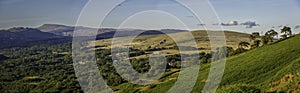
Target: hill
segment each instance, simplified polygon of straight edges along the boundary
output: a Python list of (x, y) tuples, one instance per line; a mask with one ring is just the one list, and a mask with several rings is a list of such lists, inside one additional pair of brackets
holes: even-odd
[(62, 25), (56, 24), (43, 24), (43, 25), (37, 28), (38, 29), (44, 32), (48, 32), (61, 30), (65, 31), (74, 29), (74, 27)]
[[(65, 36), (73, 36), (74, 30), (75, 30), (75, 26), (68, 26), (56, 24), (45, 24), (37, 28), (38, 29), (44, 32), (48, 32), (56, 35)], [(84, 32), (88, 33), (88, 32), (97, 30), (99, 30), (95, 28), (81, 27), (77, 27), (76, 30), (84, 31)], [(113, 28), (112, 30), (114, 30)]]
[[(142, 50), (149, 50), (149, 47), (163, 50), (163, 52), (168, 52), (169, 54), (173, 54), (180, 53), (172, 50), (174, 49), (164, 49), (167, 48), (171, 48), (175, 46), (177, 46), (176, 45), (172, 38), (171, 38), (167, 35), (157, 31), (153, 30), (149, 31), (147, 31), (143, 33), (134, 39), (131, 45), (133, 47)], [(234, 32), (230, 31), (224, 31), (227, 45), (234, 48), (237, 48), (239, 42), (244, 41), (250, 42), (249, 38), (249, 34), (245, 33)], [(194, 36), (196, 42), (198, 46), (197, 48), (201, 51), (209, 52), (210, 50), (210, 43), (209, 38), (206, 31), (202, 30), (196, 30), (198, 31), (193, 31), (191, 32)], [(110, 48), (112, 40), (113, 39), (104, 39), (96, 41), (96, 45), (99, 46), (106, 46), (106, 48)], [(171, 35), (179, 35), (179, 37), (182, 33), (186, 33), (186, 31), (178, 31), (172, 30), (168, 31), (169, 30), (163, 32), (170, 34)], [(120, 32), (123, 34), (128, 35), (131, 33), (124, 31), (126, 32)], [(218, 31), (214, 31), (214, 33), (224, 33), (219, 31)], [(107, 35), (98, 35), (101, 36), (109, 36)], [(183, 41), (186, 42), (191, 42), (189, 41)], [(161, 44), (162, 41), (166, 41), (162, 43)]]
[[(224, 75), (221, 85), (223, 86), (225, 90), (230, 90), (230, 86), (236, 86), (242, 88), (238, 85), (244, 84), (254, 86), (262, 91), (266, 92), (279, 92), (283, 91), (288, 92), (295, 92), (300, 91), (299, 87), (300, 81), (299, 83), (300, 63), (300, 34), (287, 40), (281, 42), (255, 49), (251, 51), (235, 56), (228, 58)], [(298, 79), (298, 81), (294, 80)]]
[[(295, 93), (300, 91), (300, 68), (300, 34), (287, 40), (277, 43), (254, 49), (250, 51), (234, 56), (227, 58), (226, 68), (220, 86), (217, 91), (219, 93), (230, 93), (253, 92), (291, 92)], [(135, 86), (127, 83), (113, 88), (121, 92), (124, 91), (130, 91), (153, 92), (158, 91), (163, 92), (168, 90), (175, 83), (178, 72), (160, 79), (160, 83), (155, 84), (155, 86), (151, 85), (141, 86)], [(202, 90), (206, 81), (209, 70), (209, 64), (202, 64), (199, 74), (198, 80), (194, 87), (193, 93), (197, 93)]]

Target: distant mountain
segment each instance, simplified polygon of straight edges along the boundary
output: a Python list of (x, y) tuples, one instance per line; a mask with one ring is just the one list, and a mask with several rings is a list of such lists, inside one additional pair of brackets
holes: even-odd
[(138, 31), (144, 31), (146, 32), (141, 35), (148, 35), (159, 34), (163, 34), (160, 32), (169, 33), (175, 33), (185, 31), (183, 30), (170, 29), (154, 30), (149, 30), (131, 29), (123, 29), (105, 28), (99, 28), (101, 29), (78, 26), (78, 27), (73, 26), (69, 26), (54, 24), (45, 24), (37, 28), (38, 29), (44, 32), (48, 32), (56, 35), (65, 36), (73, 36), (73, 34), (76, 27), (76, 31), (84, 33), (80, 36), (94, 36), (93, 32), (98, 31), (97, 34), (97, 38), (100, 39), (112, 38), (114, 35), (116, 31), (120, 31), (119, 33), (121, 34), (120, 37), (132, 36), (133, 31), (137, 32)]
[(103, 28), (98, 29), (96, 28), (83, 27), (79, 26), (77, 27), (73, 26), (69, 26), (54, 24), (45, 24), (37, 28), (33, 28), (15, 27), (10, 29), (4, 30), (0, 30), (0, 48), (5, 48), (16, 47), (32, 45), (43, 44), (51, 44), (62, 43), (71, 41), (71, 37), (73, 36), (74, 32), (75, 29), (81, 33), (82, 33), (82, 38), (85, 38), (85, 36), (95, 36), (93, 32), (98, 31), (96, 37), (97, 35), (97, 39), (102, 39), (113, 38), (117, 30), (119, 34), (118, 37), (122, 37), (133, 36), (133, 33), (140, 32), (144, 32), (139, 35), (151, 35), (167, 33), (173, 33), (182, 32), (186, 30), (167, 29), (159, 30), (150, 30), (130, 29), (123, 29)]
[[(137, 36), (153, 35), (162, 34), (166, 34), (164, 33), (168, 34), (173, 33), (183, 32), (186, 30), (180, 30), (170, 29), (154, 30), (126, 30), (122, 29), (124, 30), (118, 30), (118, 34), (117, 33), (116, 37), (125, 37), (132, 36), (136, 35), (132, 33), (141, 33)], [(111, 38), (115, 37), (115, 34), (117, 31), (111, 31), (109, 32), (105, 32), (97, 35), (97, 39), (104, 39)]]
[(60, 30), (71, 30), (72, 29), (73, 31), (74, 27), (62, 25), (56, 24), (45, 24), (37, 28), (38, 29), (44, 32), (48, 32)]
[(91, 36), (94, 34), (91, 34), (95, 31), (98, 31), (98, 35), (99, 34), (107, 32), (114, 31), (117, 29), (112, 29), (108, 28), (102, 29), (92, 28), (79, 26), (77, 27), (73, 26), (69, 26), (54, 24), (45, 24), (37, 28), (38, 29), (44, 32), (48, 32), (56, 35), (65, 36), (73, 36), (73, 34), (76, 27), (76, 31), (84, 32), (84, 36)]
[(37, 28), (38, 29), (44, 32), (48, 32), (56, 35), (67, 36), (72, 36), (73, 34), (73, 30), (74, 32), (75, 27), (68, 26), (55, 24), (45, 24)]
[(0, 48), (12, 47), (19, 46), (25, 46), (33, 42), (38, 42), (47, 41), (49, 44), (51, 40), (58, 39), (62, 39), (66, 37), (56, 35), (51, 33), (43, 32), (37, 29), (32, 28), (16, 27), (14, 28), (13, 28), (5, 30), (0, 30)]

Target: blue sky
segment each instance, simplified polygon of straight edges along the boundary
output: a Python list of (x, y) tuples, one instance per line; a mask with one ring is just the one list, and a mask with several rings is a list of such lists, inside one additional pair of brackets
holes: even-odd
[[(271, 28), (272, 26), (287, 25), (292, 27), (300, 24), (300, 2), (297, 0), (210, 0), (212, 5), (213, 6), (221, 21), (225, 23), (234, 20), (240, 23), (248, 21), (254, 21), (261, 25), (260, 27), (256, 27), (249, 29), (241, 26), (235, 27), (223, 27), (229, 30), (234, 30), (253, 31), (264, 31)], [(89, 0), (0, 0), (0, 28), (4, 29), (17, 26), (36, 27), (48, 23), (56, 24), (75, 25), (78, 17), (82, 9)], [(132, 22), (138, 20), (139, 25), (149, 25), (149, 22), (152, 22), (151, 18), (149, 19), (149, 16), (136, 16)], [(188, 18), (189, 14), (185, 13), (185, 11), (171, 7), (167, 10), (173, 11), (184, 16), (186, 16), (185, 20), (191, 21), (191, 23), (195, 23), (192, 18)], [(132, 3), (131, 6), (139, 7), (144, 6), (156, 4), (154, 0), (147, 0), (150, 2), (144, 2)], [(167, 17), (161, 16), (163, 17), (154, 17), (158, 19), (154, 21), (158, 23), (172, 24), (172, 23), (176, 24), (176, 22), (165, 22), (168, 20)], [(132, 11), (137, 8), (131, 8), (131, 10), (119, 10), (119, 16), (115, 16), (111, 21), (111, 24), (115, 24), (113, 20), (117, 20), (124, 13)], [(104, 3), (111, 0), (103, 0), (103, 4)], [(128, 27), (137, 28), (139, 27), (130, 26)], [(99, 6), (99, 8), (106, 7), (104, 6)], [(148, 20), (141, 20), (147, 18)], [(172, 29), (172, 26), (168, 27)], [(278, 27), (273, 29), (279, 29)]]
[(87, 0), (0, 0), (0, 28), (4, 28), (16, 26), (37, 26), (46, 23), (56, 23), (61, 24), (74, 25), (81, 10), (85, 4)]

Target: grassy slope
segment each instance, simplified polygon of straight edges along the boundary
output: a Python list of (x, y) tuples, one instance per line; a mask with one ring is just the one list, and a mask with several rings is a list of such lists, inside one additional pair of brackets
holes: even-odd
[[(155, 35), (139, 36), (134, 39), (132, 44), (131, 45), (135, 48), (144, 50), (148, 48), (149, 46), (156, 47), (171, 47), (175, 45), (175, 44), (172, 38), (171, 39), (168, 35), (162, 34), (158, 34), (160, 35)], [(249, 38), (249, 34), (236, 32), (228, 31), (224, 31), (226, 38), (227, 45), (231, 47), (237, 48), (240, 41), (245, 41), (250, 42)], [(205, 48), (204, 51), (209, 52), (210, 44), (209, 39), (207, 35), (207, 32), (202, 30), (198, 30), (196, 31), (192, 31), (192, 33), (194, 36), (196, 43), (197, 41), (198, 48)], [(105, 46), (110, 47), (111, 45), (112, 39), (103, 39), (105, 40), (100, 40), (96, 41), (96, 45), (101, 46)], [(179, 35), (179, 37), (182, 33), (186, 33), (187, 32), (183, 32), (179, 33), (172, 33), (172, 35)], [(163, 41), (161, 40), (165, 40), (168, 41), (163, 44), (159, 44), (160, 41)], [(220, 31), (215, 31), (215, 33), (220, 33)]]
[[(295, 74), (299, 72), (300, 70), (300, 59), (299, 61), (300, 55), (300, 37), (299, 35), (297, 36), (289, 39), (276, 44), (270, 45), (263, 47), (255, 49), (246, 53), (241, 54), (230, 58), (227, 61), (226, 68), (222, 82), (222, 85), (225, 85), (243, 83), (253, 85), (265, 91), (267, 91), (268, 88), (272, 87), (271, 83), (276, 81), (282, 78), (287, 74)], [(284, 90), (282, 91), (286, 91), (288, 90)]]
[[(224, 75), (222, 80), (221, 85), (217, 91), (218, 92), (231, 92), (235, 90), (241, 91), (241, 89), (248, 89), (246, 88), (254, 89), (258, 89), (262, 91), (299, 91), (298, 87), (300, 78), (300, 37), (299, 35), (284, 41), (271, 45), (269, 45), (249, 51), (245, 53), (228, 58)], [(176, 80), (168, 80), (177, 76), (177, 74), (173, 74), (161, 79), (162, 83), (157, 84), (151, 88), (148, 86), (137, 86), (127, 83), (126, 83), (114, 88), (122, 90), (118, 91), (141, 91), (141, 87), (143, 90), (143, 92), (158, 92), (167, 91), (173, 85)], [(197, 93), (197, 92), (201, 91), (205, 83), (208, 74), (209, 68), (209, 64), (202, 64), (199, 75), (198, 81), (195, 86), (193, 92)]]

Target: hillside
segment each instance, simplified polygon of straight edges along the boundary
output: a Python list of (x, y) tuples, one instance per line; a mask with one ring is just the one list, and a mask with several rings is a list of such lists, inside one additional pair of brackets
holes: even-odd
[[(272, 45), (268, 45), (228, 58), (227, 59), (226, 67), (224, 75), (221, 83), (219, 88), (218, 88), (217, 92), (222, 93), (228, 93), (253, 92), (300, 92), (300, 81), (299, 83), (300, 77), (300, 35), (298, 35), (289, 39)], [(154, 86), (135, 86), (134, 88), (132, 84), (122, 84), (114, 89), (121, 92), (124, 91), (140, 91), (144, 92), (167, 91), (173, 85), (176, 80), (178, 73), (175, 73), (164, 78), (160, 79), (161, 83), (158, 83)], [(198, 81), (194, 87), (193, 93), (197, 93), (201, 91), (206, 81), (207, 76), (209, 71), (209, 64), (202, 64), (199, 75)], [(128, 88), (121, 88), (126, 87)]]
[(263, 91), (274, 91), (278, 92), (283, 91), (288, 91), (293, 92), (300, 91), (298, 87), (300, 83), (299, 81), (294, 81), (291, 79), (299, 79), (300, 65), (300, 34), (287, 40), (271, 45), (266, 46), (259, 48), (253, 50), (233, 57), (228, 58), (224, 75), (221, 85), (225, 85), (224, 88), (229, 90), (230, 86), (236, 86), (236, 84), (245, 84), (254, 86)]
[[(151, 32), (145, 32), (140, 35), (134, 39), (131, 45), (133, 47), (142, 50), (146, 50), (150, 48), (148, 47), (157, 48), (170, 48), (176, 46), (176, 45), (172, 38), (165, 34), (158, 34), (153, 33), (156, 31), (149, 31)], [(230, 31), (224, 31), (224, 32), (226, 39), (227, 46), (232, 47), (236, 49), (238, 47), (238, 43), (242, 41), (245, 41), (250, 42), (249, 35), (250, 34)], [(199, 51), (203, 51), (208, 52), (210, 51), (210, 43), (209, 38), (206, 31), (202, 30), (196, 30), (198, 31), (193, 31), (191, 32), (194, 36), (196, 42), (198, 46)], [(96, 46), (106, 46), (106, 48), (110, 48), (112, 40), (113, 39), (103, 39), (95, 42)], [(179, 31), (168, 31), (170, 35), (179, 35), (179, 37), (182, 33), (186, 33), (187, 32)], [(172, 49), (163, 49), (164, 52), (167, 52), (171, 54), (177, 54), (178, 52), (177, 50), (177, 52)], [(218, 31), (214, 31), (214, 33), (224, 33), (219, 31)], [(161, 45), (161, 41), (166, 41), (164, 42)], [(186, 42), (191, 42), (189, 41), (183, 41)], [(143, 35), (143, 34), (147, 34), (148, 35)], [(127, 33), (125, 32), (124, 32), (125, 34)]]

